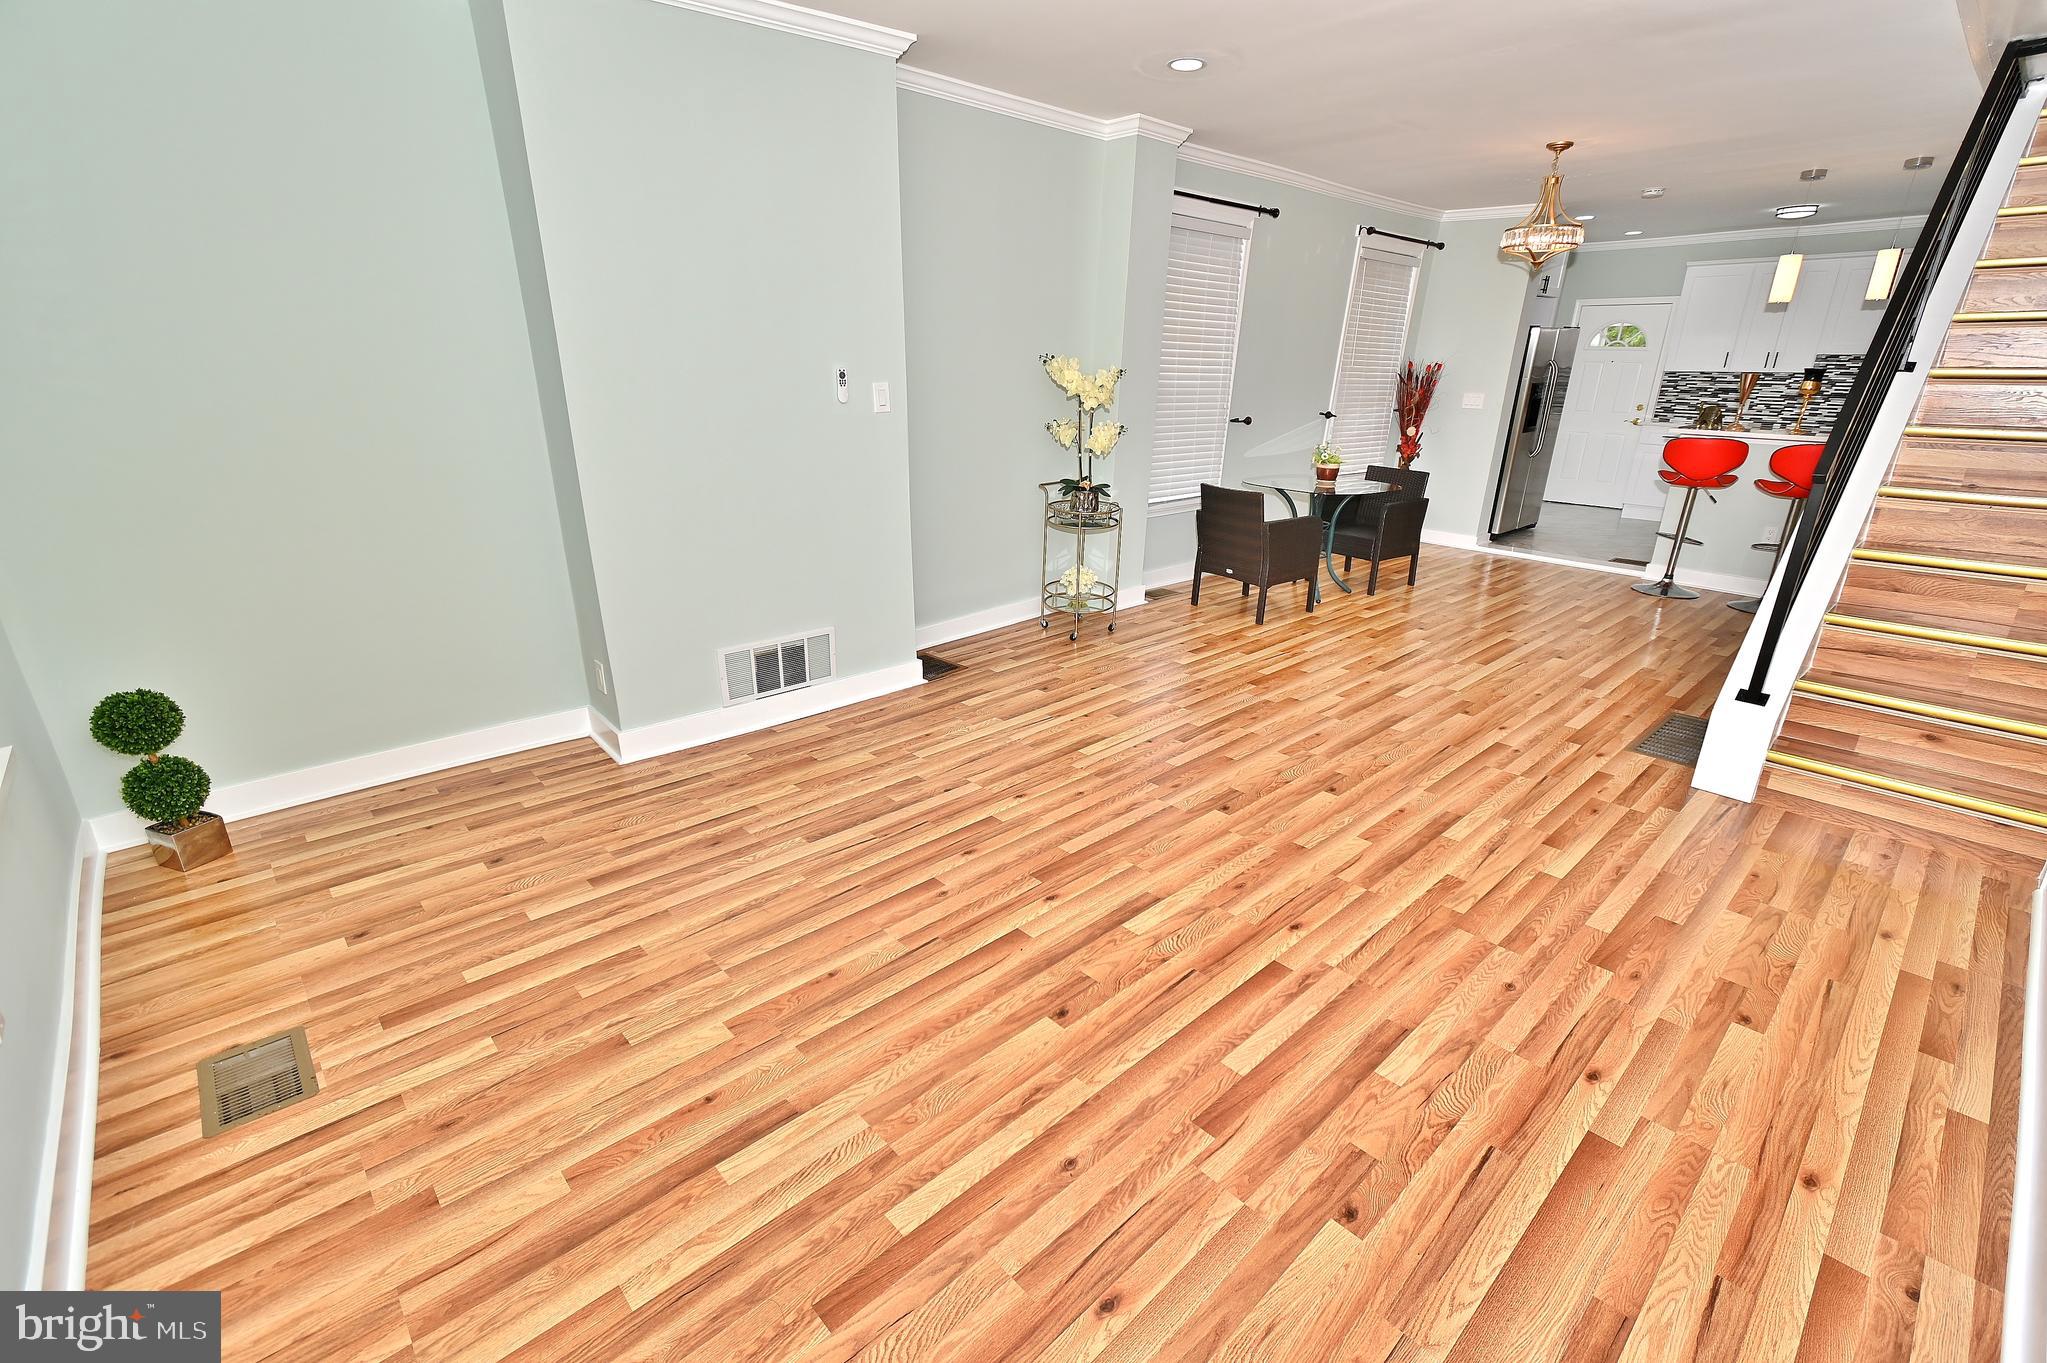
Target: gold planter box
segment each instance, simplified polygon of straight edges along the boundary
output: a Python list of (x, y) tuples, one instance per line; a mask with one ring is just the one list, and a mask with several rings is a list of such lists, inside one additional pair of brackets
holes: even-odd
[(202, 810), (193, 824), (181, 829), (162, 822), (147, 826), (145, 834), (158, 864), (186, 871), (228, 855), (232, 849), (225, 819)]

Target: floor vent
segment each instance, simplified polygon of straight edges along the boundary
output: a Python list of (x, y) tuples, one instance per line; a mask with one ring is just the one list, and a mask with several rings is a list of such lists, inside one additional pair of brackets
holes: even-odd
[(833, 634), (829, 631), (788, 640), (729, 650), (722, 655), (726, 704), (732, 704), (802, 687), (832, 677), (834, 657)]
[(927, 652), (920, 652), (917, 656), (922, 666), (922, 678), (927, 682), (959, 670), (964, 666)]
[(200, 1061), (198, 1075), (203, 1135), (209, 1137), (312, 1096), (319, 1091), (304, 1027)]
[(1696, 766), (1707, 730), (1707, 720), (1701, 716), (1677, 713), (1669, 716), (1634, 745), (1631, 750), (1659, 759), (1689, 766)]

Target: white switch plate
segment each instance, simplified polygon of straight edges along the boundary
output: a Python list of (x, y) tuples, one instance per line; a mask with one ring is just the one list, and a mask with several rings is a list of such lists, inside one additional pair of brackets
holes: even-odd
[(886, 382), (875, 382), (872, 386), (873, 412), (878, 413), (886, 413), (892, 411), (889, 386)]
[(591, 659), (600, 693), (609, 695), (608, 679), (603, 661), (599, 659)]
[(1461, 408), (1471, 410), (1482, 409), (1485, 395), (1481, 392), (1467, 392), (1462, 395)]

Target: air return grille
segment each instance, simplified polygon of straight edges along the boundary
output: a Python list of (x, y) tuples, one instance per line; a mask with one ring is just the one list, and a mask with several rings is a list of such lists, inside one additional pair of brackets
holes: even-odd
[(726, 704), (731, 704), (801, 687), (829, 678), (833, 671), (833, 635), (828, 631), (794, 639), (731, 650), (722, 655)]
[(1704, 717), (1674, 712), (1634, 745), (1631, 750), (1659, 759), (1685, 765), (1697, 765), (1707, 730), (1707, 721)]
[(304, 1027), (201, 1061), (198, 1071), (203, 1136), (209, 1136), (290, 1105), (316, 1093), (319, 1087), (312, 1065)]

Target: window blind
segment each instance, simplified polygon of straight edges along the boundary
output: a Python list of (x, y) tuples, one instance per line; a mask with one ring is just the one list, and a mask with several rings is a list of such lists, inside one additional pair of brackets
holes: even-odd
[(1361, 235), (1339, 349), (1330, 408), (1335, 414), (1323, 437), (1336, 446), (1348, 466), (1384, 461), (1392, 438), (1397, 380), (1404, 356), (1419, 263), (1413, 257), (1364, 246)]
[(1171, 226), (1149, 503), (1153, 508), (1197, 500), (1201, 483), (1220, 479), (1239, 331), (1250, 234), (1249, 226), (1175, 214)]

